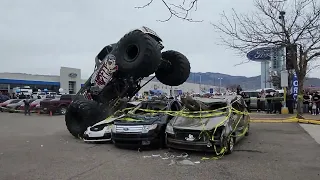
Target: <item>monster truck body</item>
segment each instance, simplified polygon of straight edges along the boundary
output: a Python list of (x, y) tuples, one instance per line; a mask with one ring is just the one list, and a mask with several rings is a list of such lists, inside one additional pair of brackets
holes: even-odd
[(141, 28), (131, 31), (122, 38), (118, 43), (109, 45), (102, 49), (95, 59), (96, 64), (94, 72), (77, 94), (80, 97), (85, 97), (86, 101), (80, 98), (73, 101), (69, 107), (65, 118), (67, 127), (70, 133), (77, 137), (81, 137), (87, 128), (111, 115), (120, 109), (125, 108), (128, 102), (141, 88), (141, 79), (155, 73), (159, 81), (167, 85), (173, 86), (177, 86), (186, 81), (190, 73), (190, 64), (187, 58), (181, 53), (174, 51), (166, 51), (161, 53), (163, 47), (161, 38), (153, 31), (145, 26)]

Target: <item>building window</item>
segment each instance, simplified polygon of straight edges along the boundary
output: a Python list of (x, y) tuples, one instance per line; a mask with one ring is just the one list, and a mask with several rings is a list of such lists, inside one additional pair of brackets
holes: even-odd
[(75, 94), (75, 86), (76, 82), (74, 81), (69, 81), (69, 94)]

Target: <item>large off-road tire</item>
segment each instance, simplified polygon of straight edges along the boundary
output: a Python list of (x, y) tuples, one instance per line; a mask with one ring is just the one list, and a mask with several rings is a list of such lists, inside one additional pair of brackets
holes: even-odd
[(65, 116), (65, 120), (67, 128), (70, 133), (77, 138), (81, 138), (88, 127), (93, 125), (97, 123), (102, 120), (101, 115), (102, 117), (102, 113), (99, 106), (97, 102), (89, 100), (77, 100), (72, 102), (68, 108), (66, 113)]
[(161, 62), (161, 50), (159, 44), (155, 39), (139, 30), (134, 30), (125, 35), (116, 45), (111, 54), (115, 55), (116, 59), (116, 63), (118, 67), (120, 74), (127, 75), (132, 75), (136, 77), (146, 77), (154, 73), (158, 67)]
[[(190, 63), (188, 59), (184, 55), (179, 52), (171, 50), (163, 52), (162, 53), (162, 58), (167, 61), (172, 65), (164, 65), (163, 67), (161, 64), (155, 73), (157, 79), (162, 83), (169, 86), (178, 86), (182, 84), (189, 78), (190, 72)], [(167, 62), (162, 62), (165, 63)]]

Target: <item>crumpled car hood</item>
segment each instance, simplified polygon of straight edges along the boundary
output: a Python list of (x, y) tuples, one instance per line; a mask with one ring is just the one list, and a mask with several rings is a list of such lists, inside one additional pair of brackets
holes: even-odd
[(226, 120), (226, 116), (224, 115), (220, 115), (222, 116), (218, 116), (207, 118), (200, 118), (202, 119), (197, 118), (177, 117), (172, 120), (172, 125), (174, 128), (181, 129), (200, 130), (200, 131), (205, 130), (211, 130), (215, 128), (218, 125), (225, 120)]

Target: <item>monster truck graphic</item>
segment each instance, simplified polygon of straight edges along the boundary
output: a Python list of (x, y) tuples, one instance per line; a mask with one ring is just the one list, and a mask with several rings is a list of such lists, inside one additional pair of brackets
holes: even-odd
[(108, 54), (105, 61), (102, 64), (99, 69), (96, 70), (93, 75), (90, 82), (96, 86), (98, 86), (99, 90), (102, 90), (104, 86), (110, 82), (112, 79), (114, 71), (115, 73), (118, 69), (118, 67), (116, 64), (116, 59), (114, 55), (110, 54)]
[(96, 57), (95, 62), (96, 63), (94, 72), (77, 94), (77, 97), (69, 106), (65, 116), (65, 120), (67, 128), (72, 135), (76, 137), (82, 137), (84, 132), (88, 127), (93, 125), (111, 115), (117, 111), (127, 106), (127, 102), (146, 84), (140, 85), (143, 78), (155, 73), (155, 77), (163, 84), (171, 86), (177, 86), (185, 82), (189, 76), (190, 72), (190, 64), (187, 58), (181, 53), (172, 50), (161, 52), (164, 47), (161, 38), (153, 31), (149, 28), (143, 26), (142, 28), (133, 30), (128, 33), (116, 43), (104, 47)]

